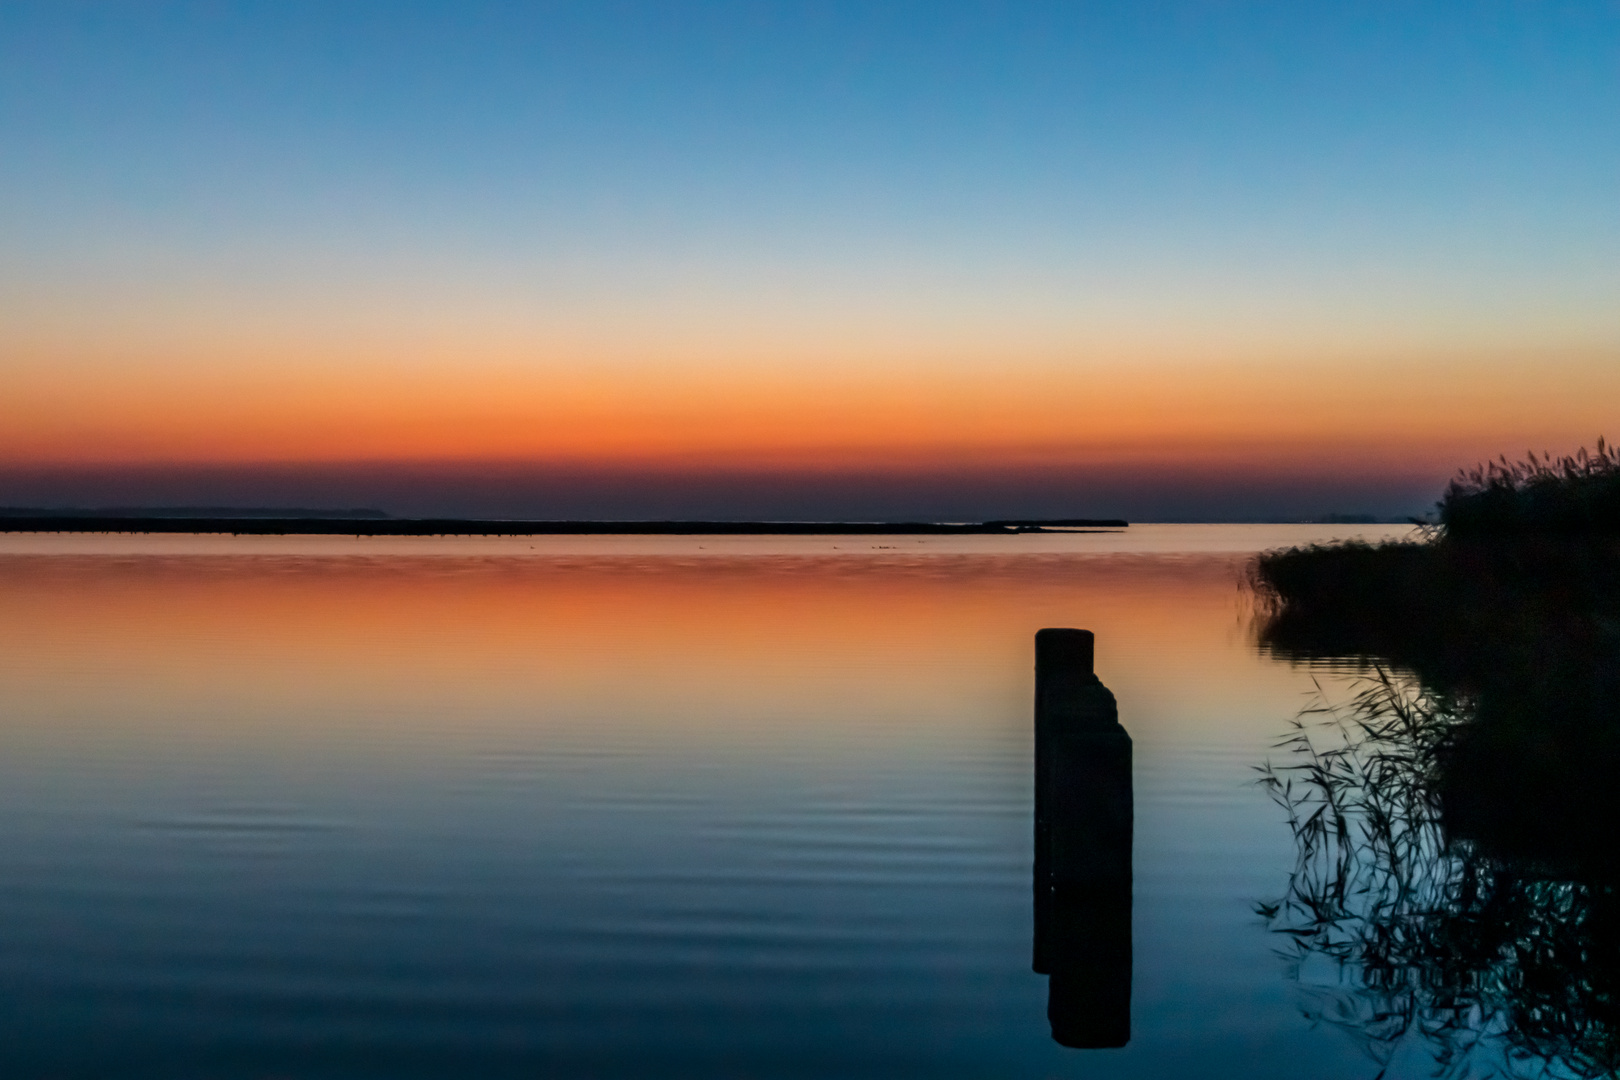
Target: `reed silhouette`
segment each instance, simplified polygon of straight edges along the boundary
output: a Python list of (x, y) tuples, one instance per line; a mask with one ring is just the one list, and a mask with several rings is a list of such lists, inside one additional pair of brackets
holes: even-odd
[(1602, 650), (1620, 613), (1620, 454), (1599, 439), (1596, 452), (1549, 460), (1531, 456), (1518, 464), (1503, 462), (1460, 473), (1438, 504), (1438, 522), (1416, 540), (1372, 544), (1353, 542), (1264, 552), (1250, 567), (1249, 583), (1261, 602), (1261, 646), (1283, 655), (1381, 658), (1442, 683), (1467, 682), (1472, 674), (1497, 670), (1504, 663), (1538, 664), (1527, 642), (1555, 643), (1561, 656), (1581, 647)]
[(1438, 505), (1440, 523), (1449, 538), (1493, 537), (1524, 533), (1620, 532), (1620, 451), (1599, 438), (1593, 451), (1583, 448), (1574, 455), (1563, 457), (1529, 455), (1519, 462), (1509, 462), (1505, 457), (1462, 472), (1452, 480)]
[(1266, 554), (1250, 574), (1261, 598), (1258, 636), (1262, 649), (1294, 661), (1355, 663), (1365, 672), (1348, 701), (1318, 701), (1279, 745), (1284, 760), (1262, 766), (1261, 782), (1286, 812), (1297, 859), (1283, 896), (1257, 907), (1279, 933), (1314, 1018), (1352, 1031), (1384, 1068), (1414, 1039), (1426, 1046), (1442, 1075), (1620, 1075), (1620, 694), (1620, 551), (1616, 537), (1620, 460), (1600, 442), (1597, 455), (1476, 470), (1448, 489), (1438, 528), (1419, 542), (1376, 546), (1357, 543)]

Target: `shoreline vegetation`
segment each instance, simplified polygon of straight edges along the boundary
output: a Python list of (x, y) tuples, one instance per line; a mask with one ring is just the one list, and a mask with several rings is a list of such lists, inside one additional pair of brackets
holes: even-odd
[(0, 532), (216, 534), (251, 535), (436, 536), (641, 535), (1008, 535), (1028, 533), (1105, 531), (1128, 528), (1124, 519), (1026, 519), (965, 522), (682, 521), (538, 520), (434, 518), (392, 518), (375, 511), (331, 512), (310, 511), (82, 512), (0, 510)]
[[(1346, 1029), (1385, 1068), (1412, 1042), (1424, 1042), (1440, 1077), (1484, 1075), (1608, 1077), (1620, 1074), (1620, 764), (1620, 454), (1600, 440), (1594, 453), (1493, 464), (1458, 475), (1440, 500), (1438, 520), (1419, 540), (1323, 545), (1266, 552), (1251, 564), (1248, 582), (1258, 596), (1260, 648), (1282, 659), (1363, 671), (1346, 703), (1322, 697), (1276, 745), (1284, 761), (1260, 766), (1261, 784), (1284, 811), (1296, 844), (1296, 863), (1281, 897), (1255, 907), (1279, 938), (1310, 1017)], [(1306, 984), (1298, 972), (1325, 961), (1341, 975), (1330, 990)]]
[(1469, 669), (1495, 669), (1507, 658), (1497, 647), (1531, 636), (1583, 639), (1612, 638), (1620, 615), (1620, 450), (1599, 439), (1595, 449), (1559, 459), (1530, 456), (1518, 464), (1503, 460), (1461, 473), (1451, 481), (1437, 507), (1437, 520), (1416, 539), (1372, 543), (1353, 541), (1267, 551), (1248, 568), (1248, 583), (1260, 603), (1260, 647), (1281, 657), (1302, 660), (1372, 658), (1431, 677), (1455, 679)]

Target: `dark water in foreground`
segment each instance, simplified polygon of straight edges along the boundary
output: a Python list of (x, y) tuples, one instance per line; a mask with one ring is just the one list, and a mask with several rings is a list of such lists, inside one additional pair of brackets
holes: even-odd
[[(1315, 973), (1290, 978), (1252, 902), (1277, 895), (1295, 859), (1290, 835), (1251, 771), (1307, 699), (1314, 674), (1262, 658), (1251, 644), (1236, 576), (1249, 551), (1331, 535), (1331, 528), (1177, 526), (1098, 536), (961, 539), (344, 541), (301, 539), (0, 537), (0, 1074), (10, 1077), (843, 1076), (1371, 1077), (1376, 1071), (1352, 1038), (1300, 1015)], [(1124, 1050), (1068, 1050), (1049, 1038), (1045, 978), (1031, 972), (1032, 634), (1045, 625), (1096, 630), (1098, 673), (1115, 695), (1135, 749), (1134, 958), (1131, 1040)], [(1425, 1075), (1416, 1059), (1389, 1075)]]

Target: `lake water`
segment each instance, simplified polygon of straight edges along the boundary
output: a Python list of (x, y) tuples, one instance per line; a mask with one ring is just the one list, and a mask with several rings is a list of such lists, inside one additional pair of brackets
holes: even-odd
[[(1311, 1077), (1370, 1077), (1378, 1070), (1351, 1036), (1301, 1015), (1310, 973), (1292, 979), (1253, 903), (1280, 895), (1295, 857), (1291, 836), (1252, 771), (1313, 692), (1313, 673), (1262, 657), (1252, 643), (1240, 571), (1255, 550), (1400, 528), (1352, 526), (1137, 526), (1121, 533), (969, 537), (355, 539), (0, 535), (0, 1073), (8, 1077)], [(1033, 633), (1048, 625), (1096, 631), (1096, 667), (1134, 741), (1135, 824), (1130, 1044), (1120, 1050), (1073, 1050), (1050, 1038), (1046, 978), (1031, 971)]]

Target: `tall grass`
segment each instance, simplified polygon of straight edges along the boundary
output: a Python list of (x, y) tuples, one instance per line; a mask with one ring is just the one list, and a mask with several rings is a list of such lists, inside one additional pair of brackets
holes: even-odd
[(1519, 463), (1500, 462), (1474, 469), (1453, 480), (1439, 506), (1439, 522), (1411, 540), (1373, 544), (1350, 542), (1263, 552), (1249, 566), (1249, 584), (1258, 599), (1260, 644), (1278, 653), (1298, 657), (1374, 657), (1438, 680), (1465, 681), (1529, 659), (1525, 643), (1538, 641), (1619, 640), (1620, 614), (1620, 451), (1599, 439), (1596, 450), (1558, 459), (1531, 456)]
[(1413, 1041), (1427, 1046), (1442, 1075), (1620, 1076), (1620, 715), (1620, 453), (1600, 439), (1595, 452), (1484, 465), (1454, 478), (1439, 505), (1438, 523), (1414, 540), (1382, 544), (1348, 543), (1266, 552), (1250, 566), (1261, 648), (1291, 659), (1355, 658), (1376, 671), (1346, 703), (1309, 709), (1282, 743), (1283, 761), (1263, 766), (1261, 782), (1286, 813), (1297, 859), (1284, 896), (1257, 908), (1281, 936), (1295, 972), (1330, 967), (1332, 980), (1299, 979), (1316, 1018), (1354, 1032), (1384, 1069)]
[(1505, 457), (1462, 472), (1450, 482), (1438, 505), (1440, 527), (1446, 538), (1456, 540), (1539, 532), (1545, 533), (1620, 532), (1620, 448), (1611, 447), (1600, 437), (1593, 452), (1583, 447), (1575, 454), (1562, 457), (1528, 455), (1521, 461), (1509, 462)]

